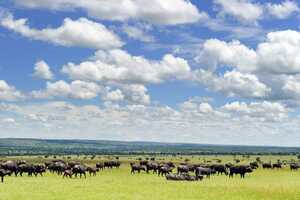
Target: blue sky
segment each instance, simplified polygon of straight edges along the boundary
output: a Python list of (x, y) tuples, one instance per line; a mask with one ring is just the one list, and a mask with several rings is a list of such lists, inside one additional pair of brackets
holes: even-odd
[(299, 128), (300, 68), (299, 53), (300, 48), (299, 15), (300, 9), (297, 1), (287, 0), (270, 1), (236, 0), (187, 1), (183, 0), (155, 0), (151, 2), (144, 0), (114, 1), (94, 0), (84, 1), (58, 0), (10, 0), (0, 2), (0, 42), (2, 50), (0, 54), (0, 137), (71, 138), (129, 140), (230, 144), (279, 145), (299, 146)]

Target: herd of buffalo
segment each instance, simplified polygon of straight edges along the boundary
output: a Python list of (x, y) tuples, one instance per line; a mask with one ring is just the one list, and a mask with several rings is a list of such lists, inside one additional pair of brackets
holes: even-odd
[[(235, 175), (240, 175), (241, 178), (244, 178), (246, 173), (251, 173), (260, 166), (265, 169), (275, 169), (282, 168), (284, 164), (279, 162), (271, 164), (272, 163), (264, 163), (252, 162), (248, 165), (234, 165), (230, 163), (228, 164), (197, 164), (181, 163), (176, 166), (173, 162), (157, 162), (153, 160), (149, 161), (147, 160), (143, 160), (137, 163), (130, 163), (131, 174), (139, 173), (141, 172), (157, 174), (159, 176), (165, 176), (167, 180), (190, 181), (194, 181), (201, 180), (205, 177), (210, 179), (210, 176), (215, 174), (220, 175), (227, 175), (232, 178)], [(119, 160), (114, 160), (98, 163), (93, 167), (84, 165), (79, 162), (72, 161), (67, 163), (63, 160), (54, 160), (41, 164), (30, 164), (25, 161), (15, 161), (9, 160), (7, 161), (0, 161), (0, 172), (1, 182), (3, 182), (5, 176), (23, 176), (24, 173), (30, 176), (42, 176), (47, 171), (58, 174), (64, 178), (80, 177), (86, 177), (87, 172), (91, 176), (95, 176), (100, 170), (104, 170), (106, 168), (119, 168), (121, 164)], [(300, 166), (299, 164), (291, 163), (293, 164), (289, 164), (291, 170), (297, 170)], [(194, 175), (189, 174), (194, 172)]]
[[(202, 180), (204, 176), (208, 178), (212, 175), (216, 174), (220, 175), (221, 174), (229, 175), (229, 177), (233, 177), (234, 175), (239, 174), (243, 179), (246, 173), (250, 173), (259, 166), (258, 164), (254, 166), (254, 163), (251, 163), (251, 165), (243, 165), (235, 166), (231, 164), (209, 164), (211, 165), (205, 164), (195, 164), (181, 163), (176, 167), (174, 163), (172, 162), (160, 163), (151, 161), (151, 162), (146, 161), (142, 161), (138, 164), (134, 163), (130, 163), (131, 167), (131, 173), (133, 174), (137, 172), (145, 171), (147, 173), (151, 172), (159, 175), (157, 176), (165, 176), (167, 180), (181, 180), (191, 181)], [(194, 175), (189, 175), (190, 171), (196, 174)], [(173, 173), (174, 170), (177, 169), (177, 173)]]

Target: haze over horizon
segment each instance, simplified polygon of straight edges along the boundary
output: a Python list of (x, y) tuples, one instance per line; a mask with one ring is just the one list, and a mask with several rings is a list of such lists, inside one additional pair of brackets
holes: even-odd
[(260, 0), (213, 0), (209, 1), (185, 0), (95, 0), (83, 1), (61, 0), (5, 0), (0, 2), (0, 42), (1, 46), (0, 61), (0, 138), (17, 138), (82, 139), (132, 141), (146, 141), (182, 143), (285, 146), (300, 146), (300, 120), (299, 116), (300, 96), (300, 9), (297, 1), (289, 0), (264, 1)]

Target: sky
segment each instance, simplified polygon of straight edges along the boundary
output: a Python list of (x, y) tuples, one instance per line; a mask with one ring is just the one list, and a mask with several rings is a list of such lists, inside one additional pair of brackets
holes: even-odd
[(0, 138), (92, 139), (217, 144), (295, 146), (300, 146), (300, 32), (299, 28), (300, 12), (298, 1), (286, 0), (261, 1), (257, 0), (151, 0), (1, 0), (0, 8)]

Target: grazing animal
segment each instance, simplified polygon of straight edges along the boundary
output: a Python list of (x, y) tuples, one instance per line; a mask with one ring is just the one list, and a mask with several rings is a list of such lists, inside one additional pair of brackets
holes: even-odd
[(152, 169), (153, 173), (157, 173), (157, 172), (159, 168), (159, 164), (155, 162), (148, 162), (146, 166), (146, 171), (148, 174), (150, 170), (151, 171)]
[(282, 168), (282, 164), (280, 163), (274, 163), (272, 166), (273, 169), (276, 169), (274, 168), (278, 169)]
[(102, 170), (104, 169), (104, 164), (102, 163), (97, 163), (96, 166), (97, 169)]
[(257, 161), (253, 162), (250, 162), (250, 167), (253, 169), (257, 169), (259, 166)]
[(146, 168), (143, 166), (137, 164), (131, 163), (130, 162), (131, 170), (131, 174), (133, 174), (137, 171), (139, 173), (142, 171), (146, 171)]
[(240, 174), (240, 177), (243, 178), (244, 178), (246, 173), (252, 173), (253, 171), (251, 167), (247, 165), (243, 165), (239, 166), (234, 166), (230, 168), (229, 177), (233, 178), (233, 175), (238, 174)]
[(87, 171), (88, 171), (90, 176), (93, 176), (91, 175), (96, 176), (97, 172), (98, 170), (99, 172), (98, 168), (91, 167), (87, 167)]
[(119, 161), (107, 161), (105, 162), (104, 163), (104, 168), (111, 168), (116, 167), (114, 168), (119, 168), (121, 164)]
[(172, 173), (168, 174), (167, 173), (166, 178), (167, 180), (180, 181), (193, 181), (202, 180), (203, 178), (203, 176), (197, 177), (199, 176), (192, 176), (186, 173), (178, 174), (170, 174)]
[(3, 169), (0, 169), (0, 175), (2, 184), (4, 181), (4, 177), (8, 175), (11, 175), (11, 172)]
[(210, 168), (200, 167), (196, 167), (195, 172), (196, 176), (204, 175), (208, 178), (210, 178), (211, 175), (215, 173), (215, 172), (214, 170)]
[(271, 169), (272, 168), (272, 164), (270, 163), (263, 163), (262, 165), (263, 169)]
[(148, 163), (148, 161), (146, 160), (142, 161), (144, 160), (140, 161), (140, 165), (142, 165), (146, 166)]
[(65, 170), (69, 168), (65, 162), (63, 162), (57, 161), (59, 162), (55, 162), (51, 164), (47, 167), (50, 171), (50, 172), (54, 173), (58, 173), (56, 174), (61, 175)]
[(300, 167), (300, 165), (298, 164), (291, 164), (290, 167), (291, 170), (298, 170)]
[(166, 164), (159, 166), (158, 171), (158, 176), (164, 176), (172, 172), (173, 168), (174, 167), (167, 165), (169, 164)]
[(179, 165), (177, 168), (177, 174), (188, 173), (189, 171), (189, 167), (186, 165)]
[(226, 166), (221, 164), (214, 164), (216, 165), (212, 165), (210, 168), (214, 170), (215, 170), (215, 171), (219, 176), (219, 174), (223, 175), (223, 173), (226, 175), (228, 175), (228, 172)]
[(79, 173), (80, 177), (81, 179), (83, 174), (86, 179), (86, 174), (87, 168), (85, 166), (81, 165), (75, 165), (72, 169), (72, 171), (75, 176), (76, 179)]
[(67, 177), (72, 178), (73, 173), (72, 170), (65, 170), (63, 174), (63, 178)]
[(19, 167), (17, 163), (13, 161), (7, 161), (2, 164), (2, 168), (5, 170), (10, 171), (10, 172), (15, 174), (15, 176), (17, 176), (19, 171)]

